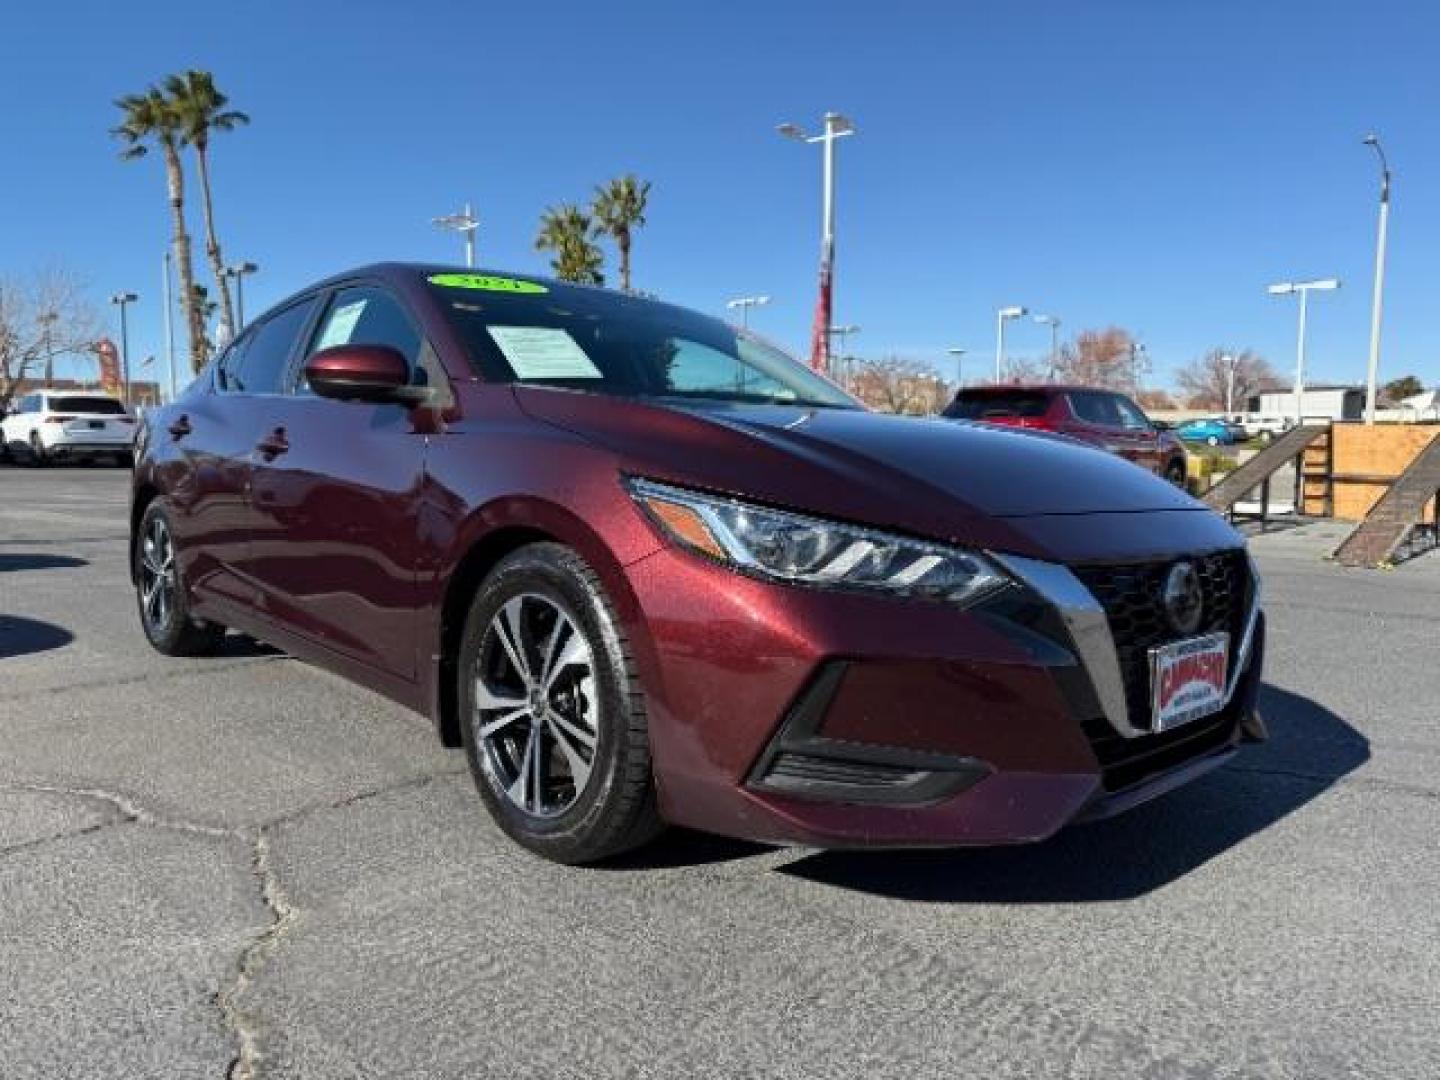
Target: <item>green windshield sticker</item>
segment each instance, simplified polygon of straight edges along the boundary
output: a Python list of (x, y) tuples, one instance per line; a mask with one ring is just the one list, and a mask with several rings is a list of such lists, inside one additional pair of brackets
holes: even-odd
[(433, 284), (446, 287), (501, 292), (528, 294), (541, 294), (549, 292), (547, 287), (534, 282), (504, 277), (463, 273), (442, 273), (429, 276), (428, 281)]

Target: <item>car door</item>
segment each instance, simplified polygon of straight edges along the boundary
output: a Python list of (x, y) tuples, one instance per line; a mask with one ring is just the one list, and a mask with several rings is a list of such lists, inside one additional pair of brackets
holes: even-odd
[(1124, 432), (1124, 437), (1129, 441), (1133, 454), (1132, 460), (1157, 474), (1163, 473), (1168, 463), (1157, 431), (1144, 413), (1125, 396), (1117, 394), (1112, 396), (1114, 406)]
[(427, 436), (407, 406), (327, 399), (312, 395), (303, 377), (303, 361), (320, 349), (347, 344), (387, 345), (396, 349), (409, 361), (416, 383), (440, 377), (416, 321), (396, 297), (378, 285), (359, 283), (334, 289), (297, 362), (286, 393), (271, 400), (265, 418), (265, 434), (253, 459), (252, 497), (255, 523), (248, 562), (267, 617), (331, 650), (385, 672), (405, 678), (414, 678), (417, 524)]
[(209, 369), (207, 393), (187, 395), (180, 405), (163, 413), (153, 439), (171, 441), (182, 463), (168, 492), (176, 515), (173, 523), (186, 577), (197, 591), (223, 603), (254, 609), (259, 594), (246, 566), (253, 520), (250, 489), (253, 451), (262, 434), (266, 401), (280, 389), (295, 345), (314, 312), (314, 298), (290, 304), (251, 325)]

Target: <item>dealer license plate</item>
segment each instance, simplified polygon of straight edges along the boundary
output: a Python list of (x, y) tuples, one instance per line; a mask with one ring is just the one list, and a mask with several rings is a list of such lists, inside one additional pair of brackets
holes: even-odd
[(1217, 633), (1152, 648), (1149, 652), (1152, 682), (1152, 731), (1159, 732), (1174, 729), (1216, 712), (1223, 706), (1228, 674), (1228, 655), (1229, 633)]

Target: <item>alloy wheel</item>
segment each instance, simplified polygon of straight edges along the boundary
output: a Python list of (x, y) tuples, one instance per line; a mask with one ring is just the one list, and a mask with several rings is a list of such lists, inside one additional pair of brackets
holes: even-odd
[(156, 514), (150, 520), (142, 537), (139, 576), (142, 612), (149, 627), (157, 633), (163, 633), (169, 625), (175, 601), (176, 578), (174, 549), (166, 522), (162, 516)]
[(485, 770), (511, 803), (532, 816), (552, 819), (572, 807), (584, 791), (595, 764), (599, 729), (599, 699), (596, 692), (594, 652), (574, 618), (552, 600), (536, 593), (525, 593), (508, 599), (488, 624), (477, 656), (473, 725)]

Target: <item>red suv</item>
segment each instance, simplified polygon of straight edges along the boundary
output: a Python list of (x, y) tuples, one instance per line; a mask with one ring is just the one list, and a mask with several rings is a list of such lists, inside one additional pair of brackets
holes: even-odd
[[(146, 413), (138, 440), (131, 521), (131, 564), (141, 626), (153, 647), (167, 654), (205, 653), (232, 627), (378, 691), (430, 717), (443, 744), (463, 748), (483, 802), (510, 837), (556, 861), (592, 861), (642, 843), (666, 822), (768, 841), (826, 845), (981, 845), (1042, 839), (1072, 820), (1120, 812), (1220, 765), (1264, 730), (1255, 712), (1265, 638), (1258, 579), (1239, 535), (1219, 516), (1164, 482), (1085, 445), (987, 426), (878, 415), (770, 346), (712, 318), (652, 300), (543, 279), (385, 264), (350, 272), (304, 289), (251, 324), (175, 402)], [(348, 726), (312, 712), (293, 717), (345, 739)]]
[(1158, 428), (1128, 396), (1113, 391), (1069, 386), (1009, 386), (970, 387), (959, 391), (943, 416), (1057, 433), (1075, 438), (1119, 455), (1183, 488), (1186, 480), (1186, 456), (1182, 444), (1170, 431)]

